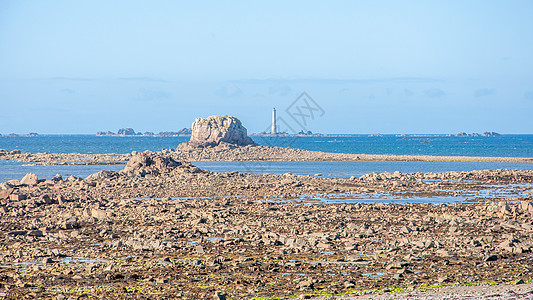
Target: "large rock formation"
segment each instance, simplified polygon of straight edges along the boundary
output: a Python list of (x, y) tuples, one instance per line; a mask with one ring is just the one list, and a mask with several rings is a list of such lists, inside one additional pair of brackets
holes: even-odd
[(190, 141), (182, 144), (180, 148), (193, 147), (204, 147), (227, 146), (240, 146), (255, 145), (254, 141), (247, 135), (247, 130), (238, 119), (232, 116), (211, 116), (207, 118), (197, 118), (192, 125), (192, 133)]

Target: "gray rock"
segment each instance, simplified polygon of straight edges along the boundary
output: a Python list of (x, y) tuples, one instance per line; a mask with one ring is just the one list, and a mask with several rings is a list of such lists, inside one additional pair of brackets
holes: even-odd
[(494, 261), (498, 260), (498, 256), (496, 255), (488, 255), (484, 257), (483, 260), (484, 261)]
[(222, 292), (217, 291), (216, 293), (215, 291), (214, 298), (214, 299), (219, 300), (226, 300), (226, 295), (221, 293)]
[(0, 200), (4, 199), (8, 199), (11, 194), (14, 190), (13, 188), (10, 188), (6, 189), (0, 189)]
[(46, 259), (45, 257), (42, 261), (43, 264), (49, 264), (55, 262), (51, 259), (53, 258), (48, 257)]
[(129, 176), (136, 175), (144, 176), (148, 174), (154, 175), (167, 174), (199, 173), (209, 173), (209, 171), (203, 170), (187, 162), (182, 162), (176, 161), (170, 157), (162, 155), (158, 155), (147, 151), (132, 157), (128, 162), (125, 168), (118, 173)]
[(88, 181), (97, 181), (105, 179), (115, 178), (118, 177), (118, 173), (113, 171), (106, 170), (102, 170), (102, 171), (90, 175), (85, 179)]
[(14, 180), (10, 180), (5, 183), (8, 187), (12, 187), (19, 186), (21, 184), (20, 180), (16, 179), (12, 179)]
[(24, 185), (30, 185), (28, 186), (37, 185), (38, 183), (38, 179), (37, 175), (36, 175), (32, 173), (27, 173), (22, 179), (20, 183)]
[(93, 208), (91, 210), (91, 216), (99, 220), (102, 220), (106, 218), (107, 216), (107, 212), (105, 210)]
[(31, 236), (42, 237), (44, 235), (42, 231), (40, 230), (32, 230), (28, 232), (28, 235)]
[(201, 245), (197, 245), (195, 248), (196, 252), (198, 255), (202, 255), (205, 254), (205, 250), (204, 249)]
[(29, 232), (25, 230), (14, 230), (16, 231), (12, 231), (8, 232), (8, 235), (14, 236), (25, 235)]

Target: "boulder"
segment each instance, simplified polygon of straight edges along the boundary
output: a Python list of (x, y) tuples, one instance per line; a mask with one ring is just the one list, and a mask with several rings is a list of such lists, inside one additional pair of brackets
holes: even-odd
[(227, 147), (227, 144), (238, 146), (256, 145), (255, 144), (252, 139), (247, 135), (247, 130), (238, 119), (232, 116), (211, 116), (205, 119), (201, 118), (196, 119), (192, 126), (192, 132), (190, 140), (186, 145), (193, 147), (214, 147), (222, 144)]
[(22, 179), (20, 183), (24, 185), (37, 185), (38, 183), (38, 179), (37, 175), (32, 173), (27, 173)]
[(13, 188), (1, 189), (0, 187), (0, 200), (10, 199), (9, 198), (9, 197), (14, 190)]
[(105, 179), (109, 179), (118, 177), (118, 173), (113, 171), (106, 170), (102, 170), (102, 171), (90, 175), (85, 179), (88, 181), (97, 181)]
[(138, 175), (143, 176), (147, 174), (157, 175), (161, 174), (182, 173), (203, 173), (207, 172), (196, 167), (187, 162), (182, 162), (176, 161), (170, 157), (154, 154), (148, 151), (136, 155), (131, 158), (124, 169), (120, 171), (120, 173), (130, 175)]
[(145, 171), (145, 173), (168, 173), (172, 170), (180, 165), (180, 163), (168, 157), (163, 157), (155, 155), (149, 152), (143, 152), (132, 157), (128, 162), (125, 168), (120, 172), (126, 173), (132, 171)]

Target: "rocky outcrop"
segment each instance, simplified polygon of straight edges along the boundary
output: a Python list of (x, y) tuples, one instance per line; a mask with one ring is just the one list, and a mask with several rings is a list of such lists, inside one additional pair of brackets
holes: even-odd
[(85, 179), (88, 181), (97, 181), (101, 180), (114, 178), (118, 177), (118, 172), (111, 171), (107, 170), (103, 170), (101, 171), (90, 175)]
[(118, 135), (136, 135), (135, 131), (131, 128), (123, 128), (118, 130)]
[(137, 175), (144, 176), (147, 174), (157, 175), (164, 174), (187, 173), (203, 173), (209, 171), (202, 170), (194, 166), (187, 162), (180, 162), (166, 156), (154, 154), (154, 153), (148, 151), (136, 155), (131, 158), (124, 169), (119, 172), (128, 175)]
[(121, 128), (117, 133), (110, 131), (98, 131), (95, 136), (151, 136), (166, 137), (187, 136), (191, 135), (191, 128), (184, 128), (177, 131), (164, 131), (157, 134), (153, 132), (148, 131), (143, 133), (141, 132), (135, 132), (135, 130), (131, 128)]
[(232, 116), (211, 116), (205, 119), (201, 118), (196, 119), (192, 126), (192, 132), (190, 141), (180, 145), (179, 149), (190, 148), (223, 146), (228, 147), (255, 145), (254, 141), (247, 135), (247, 130), (238, 119)]

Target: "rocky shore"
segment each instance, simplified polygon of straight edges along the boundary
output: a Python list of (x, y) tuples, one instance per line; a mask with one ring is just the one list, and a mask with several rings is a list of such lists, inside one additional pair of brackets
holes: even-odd
[(9, 151), (5, 149), (0, 149), (0, 160), (8, 160), (33, 164), (44, 165), (60, 165), (75, 164), (79, 165), (102, 164), (113, 164), (117, 162), (125, 163), (131, 156), (131, 154), (126, 156), (113, 153), (107, 154), (93, 154), (71, 153), (46, 153), (48, 152), (35, 153), (23, 152), (17, 149)]
[(179, 147), (174, 150), (169, 150), (169, 154), (176, 159), (180, 160), (195, 161), (415, 161), (470, 162), (522, 162), (533, 163), (533, 158), (527, 157), (486, 157), (464, 156), (441, 156), (419, 155), (393, 155), (359, 154), (334, 153), (288, 148), (253, 145), (242, 147), (235, 147), (229, 144), (222, 144), (217, 147), (205, 148), (195, 148)]
[[(533, 163), (533, 158), (525, 157), (484, 157), (462, 156), (440, 156), (418, 155), (383, 155), (332, 153), (289, 148), (261, 146), (260, 145), (236, 146), (224, 142), (214, 147), (191, 147), (187, 144), (181, 145), (175, 149), (164, 149), (160, 152), (182, 161), (302, 161), (427, 161), (450, 162), (501, 162), (524, 163)], [(119, 154), (114, 153), (104, 154), (58, 153), (27, 153), (16, 150), (9, 151), (0, 149), (0, 160), (10, 160), (41, 165), (57, 165), (76, 164), (80, 165), (93, 164), (108, 164), (125, 163), (138, 152)]]
[[(507, 170), (435, 173), (376, 173), (350, 179), (318, 178), (309, 176), (229, 173), (213, 173), (174, 159), (170, 153), (143, 153), (132, 156), (121, 172), (102, 171), (83, 179), (74, 177), (40, 180), (32, 174), (0, 185), (0, 296), (14, 299), (23, 297), (64, 299), (81, 297), (132, 298), (238, 299), (284, 297), (310, 297), (330, 295), (389, 294), (404, 290), (423, 290), (431, 287), (478, 284), (519, 284), (532, 281), (533, 215), (533, 171)], [(347, 201), (361, 196), (386, 194), (399, 197), (465, 197), (473, 192), (479, 195), (474, 202), (458, 202), (450, 205), (361, 203)], [(504, 199), (495, 199), (484, 191), (498, 185), (512, 189), (511, 195)], [(316, 200), (338, 198), (342, 200), (328, 204)]]

